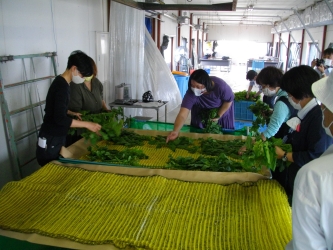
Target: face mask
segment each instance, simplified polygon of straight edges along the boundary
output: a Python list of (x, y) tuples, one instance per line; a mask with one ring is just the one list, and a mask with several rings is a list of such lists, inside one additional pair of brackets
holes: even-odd
[(291, 105), (292, 105), (294, 109), (299, 110), (303, 109), (302, 108), (300, 104), (300, 101), (299, 103), (295, 103), (292, 99), (292, 98), (288, 96), (288, 100)]
[[(333, 123), (333, 121), (327, 126), (329, 127), (325, 127), (324, 124), (324, 113), (322, 116), (322, 126), (324, 129), (326, 134), (330, 136), (331, 137), (333, 137), (333, 135), (330, 129), (330, 127)], [(323, 110), (321, 111), (324, 112), (326, 108)]]
[(195, 95), (196, 96), (201, 96), (206, 90), (206, 88), (202, 89), (199, 89), (191, 87), (191, 89)]
[(89, 82), (89, 80), (90, 82), (93, 77), (93, 75), (89, 76), (91, 77), (85, 77), (84, 80)]
[(331, 66), (332, 60), (328, 59), (325, 59), (325, 66)]
[(271, 90), (268, 88), (264, 88), (263, 90), (263, 94), (270, 97), (276, 95), (276, 90)]
[(77, 83), (75, 84), (80, 84), (84, 82), (85, 79), (80, 77), (79, 75), (74, 75), (72, 72), (72, 82)]

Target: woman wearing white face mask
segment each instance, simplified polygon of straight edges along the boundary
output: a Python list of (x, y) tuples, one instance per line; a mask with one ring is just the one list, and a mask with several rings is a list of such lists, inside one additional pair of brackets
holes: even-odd
[(219, 108), (218, 113), (219, 118), (212, 119), (223, 127), (221, 128), (234, 129), (234, 114), (233, 105), (234, 95), (229, 85), (221, 79), (217, 77), (208, 75), (206, 71), (200, 69), (193, 72), (190, 77), (188, 84), (188, 89), (181, 104), (181, 108), (176, 118), (174, 125), (174, 130), (167, 136), (167, 142), (170, 140), (174, 140), (179, 136), (179, 132), (188, 116), (191, 110), (191, 125), (199, 128), (203, 128), (201, 114), (204, 109), (208, 109)]
[(281, 88), (285, 90), (288, 93), (291, 104), (298, 110), (297, 117), (292, 118), (286, 122), (291, 130), (286, 139), (286, 143), (290, 143), (292, 146), (292, 152), (288, 153), (284, 152), (281, 148), (276, 147), (277, 158), (291, 163), (284, 171), (280, 172), (278, 170), (273, 173), (273, 178), (279, 181), (285, 189), (290, 198), (291, 197), (295, 178), (298, 171), (306, 164), (314, 159), (318, 158), (332, 143), (332, 138), (328, 136), (322, 126), (322, 112), (315, 98), (311, 89), (312, 84), (319, 79), (318, 75), (311, 67), (304, 65), (301, 66), (295, 67), (286, 72), (281, 81)]
[[(89, 56), (92, 66), (93, 70), (93, 74), (89, 77), (85, 77), (83, 83), (79, 82), (79, 83), (72, 81), (70, 84), (70, 102), (68, 108), (68, 114), (76, 117), (81, 121), (81, 111), (89, 111), (89, 113), (94, 114), (100, 113), (104, 111), (109, 111), (103, 98), (103, 86), (97, 77), (97, 67), (94, 60)], [(81, 135), (83, 131), (82, 129), (77, 129), (74, 135), (68, 135), (66, 141), (66, 147), (74, 143), (83, 137)]]
[(66, 138), (67, 133), (70, 127), (82, 128), (86, 128), (94, 132), (98, 132), (101, 128), (100, 124), (95, 123), (75, 120), (67, 116), (70, 91), (69, 83), (72, 81), (78, 83), (84, 82), (84, 77), (92, 75), (92, 66), (88, 56), (81, 51), (74, 51), (68, 59), (67, 67), (64, 73), (56, 77), (53, 81), (48, 91), (45, 107), (45, 113), (42, 126), (39, 132), (38, 144), (37, 145), (36, 156), (38, 163), (42, 166), (53, 160), (59, 159), (59, 153), (62, 146), (65, 146)]
[[(293, 238), (291, 242), (287, 245), (286, 249), (291, 250), (300, 250), (307, 249), (311, 250), (324, 249), (333, 249), (333, 225), (332, 221), (333, 215), (333, 146), (330, 146), (319, 158), (314, 160), (303, 166), (297, 174), (295, 181), (294, 189), (292, 213), (292, 232)], [(322, 103), (321, 107), (323, 115), (323, 120), (322, 125), (327, 135), (332, 137), (333, 131), (333, 76), (332, 74), (327, 78), (322, 79), (312, 84), (312, 90), (316, 98)]]
[(285, 126), (283, 124), (293, 115), (294, 111), (293, 106), (292, 108), (287, 99), (287, 93), (280, 88), (280, 82), (283, 75), (281, 70), (275, 67), (267, 67), (262, 69), (256, 78), (256, 82), (262, 86), (262, 90), (265, 96), (272, 96), (276, 95), (276, 99), (270, 121), (268, 125), (266, 130), (261, 134), (261, 139), (265, 140), (272, 137), (282, 138), (285, 134), (284, 130)]

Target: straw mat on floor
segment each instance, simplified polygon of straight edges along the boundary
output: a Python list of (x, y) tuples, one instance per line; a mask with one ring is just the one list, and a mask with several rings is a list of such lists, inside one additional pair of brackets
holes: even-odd
[(204, 183), (184, 182), (157, 176), (151, 177), (139, 177), (89, 171), (80, 168), (70, 167), (49, 163), (34, 174), (20, 181), (8, 183), (0, 192), (0, 229), (11, 230), (26, 233), (34, 233), (57, 238), (64, 238), (86, 244), (113, 244), (120, 248), (131, 247), (135, 249), (226, 249), (283, 249), (291, 238), (291, 211), (285, 194), (277, 182), (270, 180), (257, 182), (250, 185), (233, 184), (228, 186)]

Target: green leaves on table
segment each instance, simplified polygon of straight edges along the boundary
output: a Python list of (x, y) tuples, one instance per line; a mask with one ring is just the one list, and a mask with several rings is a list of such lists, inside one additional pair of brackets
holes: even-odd
[(191, 170), (209, 171), (222, 172), (239, 172), (244, 171), (240, 163), (230, 160), (224, 153), (220, 153), (217, 157), (201, 156), (197, 158), (187, 157), (179, 157), (175, 158), (169, 155), (169, 159), (166, 166), (170, 169)]
[(199, 146), (196, 146), (194, 143), (194, 139), (187, 137), (181, 136), (174, 140), (167, 143), (166, 142), (166, 136), (162, 136), (158, 135), (156, 136), (151, 138), (151, 139), (148, 143), (151, 145), (156, 145), (156, 148), (159, 148), (166, 147), (174, 151), (177, 149), (182, 149), (187, 151), (190, 153), (195, 153), (199, 150)]
[(142, 159), (148, 159), (148, 156), (144, 154), (142, 150), (136, 149), (126, 149), (121, 151), (115, 150), (109, 150), (108, 147), (103, 147), (96, 146), (92, 147), (88, 147), (89, 155), (87, 156), (90, 161), (108, 162), (109, 163), (127, 165), (134, 166), (138, 166), (139, 164), (139, 160)]

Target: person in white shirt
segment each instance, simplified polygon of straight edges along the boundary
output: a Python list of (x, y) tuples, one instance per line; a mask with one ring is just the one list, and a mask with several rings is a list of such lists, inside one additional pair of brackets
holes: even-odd
[[(333, 250), (333, 144), (318, 158), (303, 166), (298, 172), (295, 180), (294, 189), (292, 213), (292, 225), (293, 239), (286, 247), (287, 250), (302, 250), (306, 249), (321, 250)], [(323, 118), (322, 125), (328, 135), (333, 137), (333, 72), (327, 77), (323, 78), (316, 82), (312, 86), (312, 90), (317, 99), (321, 102), (321, 107), (323, 114)]]

